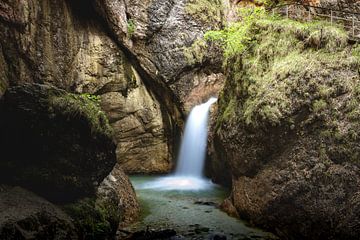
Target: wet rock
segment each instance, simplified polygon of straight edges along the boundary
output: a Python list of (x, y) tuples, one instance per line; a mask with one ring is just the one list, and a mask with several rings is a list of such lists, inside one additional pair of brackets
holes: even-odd
[(207, 201), (195, 201), (194, 204), (199, 205), (211, 206), (215, 206), (216, 208), (217, 204), (215, 202)]
[[(224, 13), (223, 6), (220, 1), (188, 1), (184, 0), (176, 1), (129, 1), (111, 0), (101, 1), (97, 0), (96, 8), (108, 24), (112, 32), (127, 51), (151, 77), (152, 82), (147, 84), (155, 92), (160, 90), (165, 83), (167, 89), (171, 91), (167, 101), (177, 100), (173, 104), (183, 103), (187, 111), (196, 104), (203, 101), (213, 95), (217, 95), (224, 77), (221, 73), (221, 56), (217, 54), (210, 55), (217, 51), (206, 51), (212, 47), (205, 44), (204, 49), (199, 50), (185, 54), (185, 50), (190, 47), (197, 40), (201, 38), (207, 30), (221, 26)], [(201, 55), (201, 60), (194, 61), (197, 55)], [(153, 83), (157, 83), (157, 91)], [(175, 99), (170, 99), (171, 95)]]
[[(142, 79), (134, 68), (129, 58), (110, 37), (104, 27), (102, 20), (95, 11), (91, 3), (86, 1), (36, 0), (27, 1), (8, 1), (0, 4), (0, 37), (0, 71), (4, 73), (0, 77), (0, 98), (8, 85), (27, 83), (48, 83), (72, 93), (86, 93), (101, 95), (101, 106), (107, 115), (113, 128), (117, 145), (117, 158), (126, 172), (159, 173), (168, 172), (172, 166), (172, 142), (175, 137), (173, 126), (167, 126), (168, 113), (161, 108), (158, 101), (143, 83)], [(25, 27), (19, 28), (20, 21)]]
[(177, 234), (175, 230), (171, 229), (167, 229), (163, 230), (146, 230), (133, 233), (130, 237), (126, 238), (128, 239), (135, 240), (146, 240), (169, 239), (175, 239), (177, 238), (172, 238), (176, 236), (176, 234)]
[(211, 234), (208, 238), (210, 240), (225, 240), (227, 239), (226, 235), (219, 233), (213, 233), (215, 234)]
[(6, 240), (15, 239), (50, 239), (56, 239), (60, 240), (73, 239), (78, 239), (77, 237), (76, 230), (70, 218), (59, 208), (42, 198), (26, 190), (19, 187), (3, 187), (0, 193), (0, 239)]

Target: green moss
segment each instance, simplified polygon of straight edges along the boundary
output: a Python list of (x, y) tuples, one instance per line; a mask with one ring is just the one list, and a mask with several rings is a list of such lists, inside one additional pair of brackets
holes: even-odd
[(327, 108), (327, 104), (324, 100), (320, 99), (321, 100), (315, 100), (313, 103), (312, 107), (312, 111), (316, 113), (320, 113), (321, 112)]
[(131, 19), (128, 19), (127, 24), (127, 29), (128, 37), (131, 38), (135, 32), (136, 28), (135, 22)]
[(114, 204), (105, 203), (105, 202), (96, 201), (92, 198), (87, 198), (81, 200), (76, 203), (65, 206), (64, 209), (73, 219), (81, 239), (113, 239), (117, 230), (120, 219), (120, 214)]
[(187, 60), (187, 63), (191, 65), (204, 63), (203, 62), (204, 58), (206, 54), (207, 46), (207, 42), (202, 39), (198, 39), (189, 47), (188, 48), (184, 48), (183, 53)]
[[(217, 43), (223, 48), (225, 58), (224, 63), (225, 71), (228, 77), (224, 95), (236, 97), (236, 107), (241, 116), (232, 116), (232, 118), (240, 118), (248, 125), (256, 126), (265, 125), (278, 125), (304, 106), (315, 111), (322, 111), (326, 106), (326, 100), (333, 95), (350, 91), (353, 83), (352, 76), (343, 74), (344, 68), (354, 73), (358, 66), (356, 59), (350, 54), (347, 42), (348, 38), (344, 30), (331, 25), (325, 22), (319, 22), (303, 23), (278, 17), (269, 16), (261, 9), (254, 8), (241, 11), (242, 21), (231, 25), (220, 31), (211, 31), (205, 34), (206, 38)], [(234, 100), (228, 97), (219, 108), (222, 116), (225, 112), (227, 105), (233, 104)]]
[(56, 112), (65, 116), (74, 117), (84, 118), (90, 126), (92, 133), (96, 133), (105, 135), (111, 138), (112, 134), (112, 129), (104, 112), (100, 109), (99, 105), (100, 97), (88, 94), (77, 95), (75, 94), (67, 93), (63, 95), (52, 95), (49, 100), (52, 109)]
[(222, 21), (222, 15), (223, 7), (222, 0), (189, 0), (185, 8), (186, 13), (194, 17), (194, 18), (202, 23), (206, 24), (213, 23), (221, 23)]

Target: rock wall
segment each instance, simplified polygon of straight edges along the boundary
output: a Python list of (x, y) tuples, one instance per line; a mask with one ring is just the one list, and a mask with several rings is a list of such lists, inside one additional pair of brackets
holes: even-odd
[[(141, 78), (125, 55), (107, 33), (107, 28), (94, 10), (91, 4), (85, 1), (66, 1), (45, 0), (41, 1), (6, 1), (1, 4), (0, 19), (1, 41), (0, 67), (2, 71), (0, 82), (0, 96), (7, 84), (18, 84), (29, 82), (48, 83), (73, 93), (87, 93), (101, 95), (103, 102), (101, 106), (107, 114), (115, 131), (115, 137), (118, 142), (117, 153), (119, 163), (129, 172), (168, 172), (172, 166), (172, 140), (175, 136), (176, 127), (167, 127), (168, 112), (161, 108), (158, 101), (153, 95), (143, 84)], [(135, 168), (142, 165), (141, 169)]]
[[(202, 38), (204, 33), (210, 29), (219, 28), (222, 24), (224, 16), (222, 1), (212, 0), (149, 1), (108, 0), (106, 1), (97, 1), (96, 7), (107, 22), (111, 31), (117, 40), (128, 50), (127, 55), (131, 55), (137, 59), (138, 65), (148, 73), (152, 81), (151, 82), (144, 80), (146, 85), (151, 89), (157, 88), (162, 89), (162, 98), (175, 99), (169, 103), (165, 101), (161, 102), (164, 107), (168, 108), (168, 112), (175, 116), (180, 115), (184, 105), (189, 105), (192, 107), (197, 102), (189, 102), (189, 89), (193, 89), (198, 84), (192, 79), (200, 79), (201, 83), (206, 83), (208, 78), (213, 75), (221, 72), (219, 57), (205, 55), (203, 60), (195, 64), (188, 59), (184, 53), (195, 41)], [(208, 92), (207, 97), (211, 96), (214, 93)]]
[(324, 24), (316, 23), (305, 25), (287, 20), (260, 20), (253, 22), (251, 34), (252, 44), (244, 54), (232, 56), (227, 63), (227, 80), (219, 101), (217, 118), (213, 126), (212, 154), (213, 158), (213, 174), (218, 181), (231, 182), (232, 193), (222, 207), (230, 213), (247, 219), (251, 222), (271, 230), (284, 239), (357, 239), (359, 235), (359, 183), (360, 179), (359, 162), (359, 106), (358, 102), (360, 78), (359, 71), (359, 46), (348, 44), (347, 35), (336, 29)]

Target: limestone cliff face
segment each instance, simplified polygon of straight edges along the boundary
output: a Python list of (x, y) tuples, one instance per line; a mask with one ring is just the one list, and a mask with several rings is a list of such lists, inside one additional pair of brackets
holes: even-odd
[(257, 21), (252, 26), (251, 36), (253, 43), (244, 54), (236, 55), (227, 62), (227, 80), (219, 101), (217, 120), (213, 127), (213, 173), (217, 180), (231, 182), (232, 192), (230, 198), (222, 205), (226, 210), (235, 215), (248, 219), (252, 222), (272, 230), (285, 239), (357, 239), (359, 235), (359, 184), (360, 180), (359, 159), (360, 148), (358, 138), (360, 133), (359, 122), (359, 45), (348, 45), (346, 34), (325, 24), (312, 23), (306, 26), (287, 20)]
[[(189, 61), (184, 52), (209, 29), (219, 28), (223, 23), (224, 7), (221, 0), (209, 0), (153, 1), (107, 0), (105, 1), (97, 1), (97, 9), (107, 22), (112, 32), (118, 40), (138, 61), (138, 64), (151, 76), (152, 82), (145, 82), (150, 87), (164, 88), (164, 92), (172, 90), (162, 98), (174, 98), (173, 105), (177, 106), (178, 110), (166, 103), (162, 103), (174, 116), (185, 105), (186, 110), (198, 102), (194, 102), (196, 90), (193, 94), (192, 89), (207, 83), (209, 79), (219, 78), (219, 83), (224, 79), (219, 75), (221, 71), (219, 58), (214, 58), (204, 55), (202, 61), (196, 63)], [(204, 94), (204, 98), (217, 94), (218, 89)], [(205, 52), (205, 48), (199, 51)]]
[[(42, 0), (44, 1), (6, 1), (1, 3), (0, 14), (1, 38), (0, 67), (2, 71), (0, 82), (0, 96), (8, 84), (20, 84), (26, 82), (47, 82), (70, 92), (102, 95), (102, 106), (109, 117), (115, 132), (115, 137), (118, 142), (117, 153), (119, 162), (127, 172), (168, 172), (172, 166), (172, 153), (169, 138), (173, 138), (171, 129), (166, 132), (163, 118), (168, 119), (167, 112), (161, 110), (157, 99), (147, 89), (143, 84), (140, 76), (132, 66), (128, 59), (106, 32), (107, 27), (102, 25), (91, 5), (83, 1), (75, 2)], [(142, 168), (136, 169), (137, 165)]]

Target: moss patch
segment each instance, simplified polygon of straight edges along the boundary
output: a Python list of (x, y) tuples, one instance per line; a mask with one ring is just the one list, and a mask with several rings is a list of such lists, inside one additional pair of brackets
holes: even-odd
[(65, 206), (64, 209), (74, 220), (75, 226), (81, 239), (113, 239), (117, 230), (121, 216), (117, 208), (113, 204), (109, 204), (105, 202), (97, 201), (93, 198), (86, 198), (81, 200), (76, 203)]
[(130, 18), (127, 22), (127, 29), (128, 37), (131, 38), (135, 32), (136, 28), (135, 22), (131, 19)]
[(214, 23), (221, 23), (222, 21), (223, 9), (223, 5), (221, 0), (190, 0), (187, 4), (185, 9), (186, 13), (192, 16), (198, 21), (205, 24)]
[(183, 53), (187, 60), (187, 63), (191, 65), (204, 63), (203, 62), (206, 55), (207, 46), (207, 42), (202, 39), (198, 39), (189, 47), (184, 49)]
[(90, 126), (92, 133), (99, 133), (109, 137), (113, 136), (112, 135), (112, 129), (104, 112), (100, 110), (99, 103), (100, 99), (96, 96), (88, 94), (77, 95), (77, 94), (67, 93), (63, 95), (51, 95), (49, 101), (53, 109), (56, 113), (64, 115), (73, 118), (73, 117), (84, 118)]

